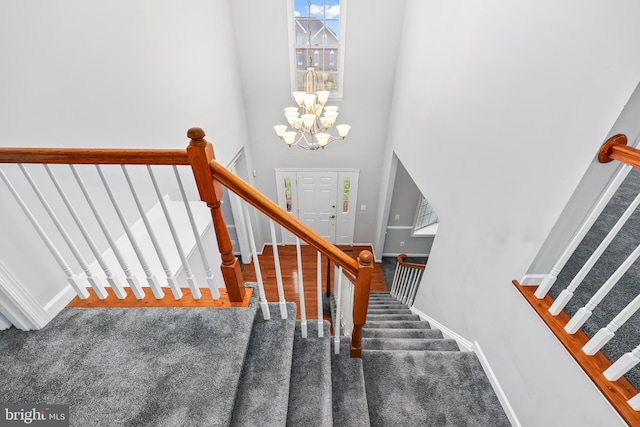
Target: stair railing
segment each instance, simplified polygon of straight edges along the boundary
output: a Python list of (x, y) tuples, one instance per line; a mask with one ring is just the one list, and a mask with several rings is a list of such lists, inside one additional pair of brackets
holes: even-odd
[[(199, 128), (192, 128), (187, 132), (191, 141), (187, 150), (201, 199), (210, 207), (222, 260), (223, 277), (227, 286), (238, 287), (243, 283), (242, 274), (232, 250), (231, 242), (220, 209), (223, 186), (237, 195), (263, 214), (286, 229), (318, 251), (317, 280), (318, 301), (321, 302), (322, 288), (320, 254), (325, 255), (338, 266), (355, 277), (353, 316), (353, 329), (351, 337), (350, 351), (351, 357), (360, 357), (361, 351), (362, 327), (365, 323), (373, 268), (373, 256), (370, 251), (365, 250), (361, 252), (356, 260), (328, 241), (215, 160), (213, 148), (206, 140), (204, 131)], [(304, 287), (302, 281), (302, 266), (299, 260), (298, 284), (303, 328), (306, 323), (304, 296)], [(297, 247), (298, 257), (300, 253), (298, 240)], [(274, 257), (278, 251), (274, 246)], [(322, 311), (319, 307), (319, 319)], [(256, 263), (255, 269), (260, 269)]]
[[(185, 280), (194, 299), (202, 298), (201, 289), (193, 275), (184, 246), (194, 243), (202, 260), (211, 297), (216, 300), (220, 297), (219, 290), (200, 240), (208, 223), (205, 211), (188, 201), (179, 168), (190, 165), (187, 150), (114, 149), (0, 148), (0, 163), (6, 165), (6, 170), (0, 170), (0, 178), (67, 277), (68, 282), (79, 297), (85, 300), (90, 295), (86, 288), (92, 288), (98, 298), (105, 299), (110, 288), (119, 299), (128, 297), (127, 286), (138, 300), (146, 297), (142, 282), (150, 288), (155, 298), (162, 299), (165, 295), (160, 275), (176, 299), (182, 299), (183, 293), (176, 276), (180, 273), (186, 276)], [(171, 166), (182, 200), (172, 202), (159, 182), (159, 176), (165, 184), (171, 181), (171, 173), (167, 166)], [(175, 224), (187, 221), (190, 225), (193, 238), (187, 237), (188, 231), (179, 234)], [(131, 224), (132, 198), (140, 217), (138, 223)], [(82, 271), (74, 273), (72, 260), (64, 259), (67, 248)], [(52, 221), (59, 235), (44, 230), (47, 220)], [(29, 187), (40, 204), (27, 202), (31, 196), (25, 193)], [(88, 261), (83, 245), (87, 246), (95, 261)], [(179, 262), (170, 262), (168, 254), (178, 255)], [(114, 235), (116, 229), (125, 233), (119, 238)], [(87, 179), (95, 184), (90, 187), (86, 184)], [(42, 169), (28, 164), (41, 164)], [(87, 206), (92, 215), (85, 215)], [(59, 208), (60, 200), (65, 209)], [(82, 165), (94, 165), (93, 169)], [(130, 213), (128, 222), (125, 213)]]
[[(571, 317), (563, 310), (578, 291), (581, 284), (640, 204), (640, 194), (635, 198), (567, 286), (554, 300), (548, 293), (560, 272), (603, 210), (628, 173), (628, 166), (620, 171), (595, 205), (558, 260), (549, 274), (528, 274), (519, 282), (514, 279), (513, 283), (558, 339), (565, 347), (612, 405), (629, 425), (640, 425), (640, 394), (624, 376), (632, 368), (640, 362), (640, 343), (629, 343), (629, 351), (612, 363), (600, 350), (613, 338), (616, 332), (640, 307), (640, 295), (628, 295), (630, 302), (592, 337), (588, 337), (581, 329), (585, 323), (599, 306), (605, 303), (604, 299), (615, 287), (623, 276), (640, 256), (640, 245), (633, 250), (612, 274), (590, 298), (587, 304), (581, 308)], [(627, 139), (625, 135), (618, 134), (608, 139), (599, 150), (598, 158), (601, 163), (606, 163), (616, 160), (632, 167), (640, 168), (640, 150), (627, 146)]]
[[(191, 141), (186, 150), (112, 149), (0, 148), (0, 164), (15, 164), (42, 206), (30, 206), (21, 195), (22, 186), (16, 186), (14, 181), (20, 178), (20, 173), (8, 174), (0, 169), (0, 178), (25, 214), (66, 276), (69, 283), (80, 298), (88, 298), (90, 287), (100, 299), (106, 298), (110, 288), (120, 300), (128, 297), (127, 286), (139, 300), (146, 296), (140, 274), (136, 274), (133, 264), (139, 265), (156, 299), (164, 298), (164, 290), (158, 276), (165, 275), (165, 281), (176, 300), (183, 296), (176, 270), (169, 261), (169, 253), (178, 255), (181, 271), (194, 299), (200, 299), (202, 294), (185, 248), (196, 247), (201, 259), (212, 298), (218, 299), (220, 295), (202, 241), (202, 209), (187, 200), (186, 191), (178, 167), (190, 166), (200, 200), (205, 202), (209, 211), (205, 216), (206, 224), (213, 224), (222, 261), (221, 272), (230, 302), (242, 302), (245, 297), (245, 283), (221, 209), (223, 186), (270, 218), (274, 256), (277, 260), (278, 255), (273, 222), (278, 223), (318, 251), (317, 279), (318, 313), (318, 331), (322, 334), (322, 296), (321, 253), (355, 277), (354, 323), (351, 344), (351, 356), (360, 357), (362, 326), (365, 322), (373, 265), (371, 251), (362, 251), (356, 261), (347, 255), (220, 164), (215, 159), (212, 146), (204, 138), (204, 132), (197, 127), (187, 131)], [(94, 165), (97, 175), (107, 197), (100, 197), (93, 186), (87, 186), (76, 165)], [(255, 262), (261, 308), (265, 319), (270, 316), (265, 295), (264, 286), (256, 256)], [(306, 321), (302, 267), (299, 259), (298, 283), (304, 336), (306, 336)], [(179, 190), (181, 202), (172, 202), (164, 192), (162, 184), (171, 179)], [(49, 183), (39, 181), (26, 169), (25, 164), (41, 164), (47, 174), (40, 172), (39, 177), (48, 176)], [(61, 236), (52, 236), (36, 212), (43, 209)], [(106, 165), (120, 165), (119, 181), (127, 184), (114, 187), (114, 170), (108, 176), (102, 168)], [(75, 187), (69, 188), (69, 171), (63, 180), (57, 175), (61, 172), (49, 165), (68, 165)], [(125, 212), (131, 212), (131, 198), (140, 216), (138, 223), (132, 226), (126, 219)], [(281, 274), (277, 279), (280, 308), (287, 316)], [(72, 262), (64, 258), (68, 248), (82, 272), (74, 272)], [(79, 244), (87, 245), (95, 259), (91, 264)], [(43, 186), (55, 187), (56, 200), (51, 194), (44, 195)], [(148, 175), (146, 190), (141, 190), (140, 175)], [(159, 166), (172, 166), (174, 179), (170, 170), (158, 175)], [(53, 207), (61, 200), (67, 209), (58, 213)], [(116, 224), (125, 231), (120, 238), (114, 236)], [(257, 254), (252, 230), (248, 230), (251, 239), (253, 255)], [(148, 210), (149, 199), (154, 193), (156, 206)], [(177, 228), (188, 223), (192, 233)], [(87, 205), (92, 214), (88, 219), (83, 214)], [(196, 241), (186, 244), (185, 240), (191, 233)], [(153, 257), (144, 249), (145, 245), (154, 249)], [(131, 231), (138, 224), (144, 235)], [(133, 165), (144, 166), (145, 171), (131, 169)], [(72, 221), (60, 219), (61, 215), (71, 216)], [(157, 227), (158, 216), (162, 224), (161, 229)], [(60, 246), (60, 237), (67, 248)], [(128, 202), (122, 201), (127, 192)], [(105, 203), (110, 207), (105, 213)]]
[(393, 280), (390, 291), (390, 295), (394, 297), (401, 302), (410, 306), (412, 305), (420, 282), (425, 269), (425, 265), (405, 262), (408, 256), (405, 254), (401, 254), (397, 256), (397, 262)]

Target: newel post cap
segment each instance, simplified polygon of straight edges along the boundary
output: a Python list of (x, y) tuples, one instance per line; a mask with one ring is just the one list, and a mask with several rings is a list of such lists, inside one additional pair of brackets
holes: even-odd
[(361, 265), (367, 266), (371, 264), (373, 260), (373, 255), (370, 251), (366, 250), (362, 250), (358, 256), (358, 260)]
[(203, 139), (206, 135), (203, 129), (198, 127), (193, 127), (188, 130), (187, 134), (188, 138), (192, 139), (193, 140), (199, 140)]

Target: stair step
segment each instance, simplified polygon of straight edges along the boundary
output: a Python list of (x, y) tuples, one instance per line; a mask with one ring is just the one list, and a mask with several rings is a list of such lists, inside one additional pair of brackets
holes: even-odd
[(336, 355), (334, 351), (335, 347), (335, 340), (332, 339), (332, 358), (331, 362), (332, 372), (332, 380), (333, 418), (334, 426), (363, 427), (369, 427), (370, 425), (362, 362), (362, 358), (352, 358), (349, 356), (350, 348), (349, 340), (343, 337), (340, 341), (340, 353)]
[[(257, 310), (240, 378), (230, 425), (284, 425), (286, 421), (289, 396), (289, 388), (296, 319), (296, 303), (286, 303), (288, 319), (281, 319), (279, 303), (268, 303), (272, 320), (263, 320), (261, 309)], [(266, 406), (271, 409), (265, 411)]]
[(397, 307), (408, 308), (408, 306), (398, 301), (378, 302), (373, 302), (369, 301), (368, 307)]
[(295, 330), (289, 396), (287, 426), (301, 426), (310, 425), (331, 427), (333, 423), (332, 412), (332, 380), (330, 323), (324, 320), (322, 324), (324, 334), (323, 338), (318, 338), (318, 321), (307, 321), (307, 338), (302, 338), (301, 329), (301, 322), (297, 320)]
[(398, 320), (411, 321), (420, 321), (420, 316), (413, 314), (367, 314), (367, 320), (376, 321)]
[(362, 348), (369, 350), (402, 351), (409, 350), (413, 351), (418, 350), (445, 351), (460, 351), (456, 341), (451, 339), (426, 339), (404, 338), (362, 338)]
[(368, 315), (377, 314), (413, 314), (413, 313), (410, 309), (406, 308), (394, 308), (382, 309), (376, 308), (372, 309), (370, 308), (367, 312)]
[(411, 426), (424, 425), (479, 426), (506, 427), (510, 424), (490, 383), (487, 378), (475, 353), (471, 352), (437, 351), (385, 351), (363, 350), (362, 355), (363, 368), (371, 425), (380, 426)]
[(397, 328), (393, 329), (387, 328), (373, 328), (365, 327), (363, 330), (363, 338), (413, 338), (436, 339), (440, 339), (444, 338), (442, 332), (438, 329), (403, 329)]
[(363, 327), (366, 328), (391, 328), (414, 329), (430, 329), (430, 324), (426, 321), (406, 321), (398, 320), (376, 321), (372, 320), (367, 322)]

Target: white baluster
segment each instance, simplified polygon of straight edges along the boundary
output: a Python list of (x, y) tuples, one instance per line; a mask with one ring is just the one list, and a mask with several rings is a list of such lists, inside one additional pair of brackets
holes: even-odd
[(305, 300), (303, 279), (302, 262), (300, 243), (299, 237), (296, 237), (296, 248), (298, 268), (298, 290), (300, 301), (301, 327), (302, 337), (307, 339), (307, 328), (306, 315)]
[(591, 315), (595, 308), (610, 291), (623, 275), (640, 255), (640, 246), (638, 246), (628, 257), (622, 264), (602, 286), (584, 307), (580, 308), (567, 324), (564, 329), (567, 333), (574, 334), (582, 326)]
[(640, 393), (638, 394), (637, 394), (633, 397), (627, 401), (627, 402), (633, 410), (638, 411), (640, 411)]
[(126, 297), (126, 293), (118, 278), (114, 276), (99, 250), (85, 227), (58, 181), (47, 164), (43, 165), (67, 208), (95, 257), (100, 266), (103, 270), (110, 286), (114, 291), (115, 295), (120, 299), (124, 299)]
[(605, 327), (601, 329), (587, 342), (583, 348), (583, 351), (588, 355), (593, 355), (599, 350), (610, 340), (614, 337), (615, 333), (640, 307), (640, 295), (638, 295)]
[(586, 276), (591, 270), (602, 254), (607, 249), (609, 245), (640, 203), (640, 193), (629, 206), (610, 231), (570, 283), (568, 287), (564, 289), (549, 309), (550, 313), (555, 316), (560, 313), (573, 296), (574, 292)]
[[(147, 281), (156, 299), (161, 299), (164, 297), (164, 293), (156, 278), (153, 274), (139, 245), (126, 221), (126, 220), (104, 175), (99, 165), (95, 165), (102, 182), (124, 230), (141, 265), (146, 276)], [(136, 288), (132, 287), (135, 293)], [(144, 298), (144, 292), (142, 297), (138, 298)], [(138, 297), (137, 292), (135, 297)]]
[(408, 279), (410, 274), (410, 270), (407, 266), (403, 266), (400, 278), (399, 290), (396, 296), (397, 300), (401, 301), (402, 297), (403, 293), (404, 294)]
[(423, 270), (418, 270), (416, 277), (414, 281), (410, 290), (409, 297), (407, 304), (407, 305), (412, 306), (420, 282), (423, 274)]
[(402, 303), (407, 304), (413, 284), (415, 283), (416, 277), (418, 273), (418, 270), (414, 268), (411, 268), (411, 273), (408, 280), (404, 295), (403, 294)]
[(201, 298), (202, 295), (193, 275), (181, 244), (176, 230), (165, 202), (150, 165), (147, 165), (147, 169), (157, 196), (166, 219), (170, 232), (172, 236), (179, 256), (187, 278), (188, 285), (191, 290), (193, 298), (197, 300)]
[[(31, 176), (22, 164), (18, 164), (20, 169), (56, 227), (67, 244), (72, 253), (87, 276), (87, 280), (94, 290), (100, 299), (105, 299), (108, 295), (105, 289), (105, 285), (101, 279), (93, 276), (93, 274), (89, 268), (88, 264), (82, 255), (55, 213), (49, 204), (46, 200)], [(83, 295), (86, 295), (83, 299), (87, 298), (89, 294), (84, 290)]]
[(333, 326), (334, 330), (334, 353), (339, 355), (340, 347), (340, 333), (341, 323), (342, 285), (342, 267), (338, 267), (334, 269), (334, 279), (337, 279), (337, 284), (334, 292), (334, 296), (336, 299), (336, 305), (335, 322)]
[(220, 298), (219, 287), (214, 278), (212, 270), (206, 256), (206, 253), (202, 244), (195, 220), (182, 183), (177, 167), (174, 164), (173, 168), (181, 195), (189, 220), (195, 240), (207, 278), (207, 283), (210, 289), (212, 297), (215, 301)]
[(317, 255), (317, 287), (318, 309), (318, 337), (323, 337), (323, 303), (322, 280), (322, 271), (321, 254), (318, 250)]
[(630, 370), (640, 362), (640, 345), (631, 351), (626, 353), (622, 356), (611, 366), (604, 372), (604, 376), (611, 381), (616, 381)]
[(392, 286), (390, 291), (390, 295), (395, 297), (397, 290), (398, 286), (398, 282), (400, 270), (400, 266), (401, 267), (399, 263), (396, 263), (396, 267), (394, 273), (394, 277), (392, 282)]
[[(539, 299), (543, 299), (556, 281), (558, 275), (592, 226), (629, 172), (632, 166), (623, 165), (618, 173), (578, 230), (569, 244), (553, 267), (551, 272), (544, 278), (534, 294)], [(538, 275), (529, 275), (533, 277)], [(524, 281), (527, 276), (522, 280)]]
[(279, 297), (279, 303), (281, 315), (281, 319), (287, 319), (287, 314), (286, 301), (284, 295), (284, 290), (280, 263), (276, 237), (275, 232), (275, 228), (273, 220), (269, 219), (270, 227), (272, 245), (276, 275), (277, 288)]
[(255, 240), (249, 215), (249, 212), (247, 204), (243, 203), (244, 214), (247, 219), (245, 222), (249, 239), (256, 276), (260, 298), (260, 303), (262, 311), (263, 317), (266, 321), (270, 319), (270, 312), (264, 289), (264, 285), (256, 247)]
[[(74, 165), (69, 165), (78, 185), (97, 221), (109, 244), (113, 250), (113, 252), (125, 273), (129, 270), (127, 263), (122, 256), (108, 230), (90, 195)], [(117, 277), (113, 276), (101, 253), (96, 248), (96, 252), (94, 254), (98, 260), (107, 277), (107, 281), (119, 299), (123, 299), (127, 297), (127, 293)]]
[(155, 234), (154, 230), (150, 223), (147, 215), (140, 201), (127, 170), (125, 165), (121, 165), (122, 170), (142, 220), (148, 233), (162, 267), (166, 275), (167, 282), (173, 294), (174, 298), (178, 300), (182, 298), (183, 294), (174, 277)]
[[(127, 282), (137, 299), (143, 299), (145, 295), (139, 282), (137, 277), (132, 274), (128, 264), (113, 237), (101, 217), (100, 213), (96, 210), (94, 213), (109, 243), (117, 260), (125, 274)], [(116, 200), (99, 165), (95, 165), (99, 175), (110, 199), (112, 204), (116, 211), (121, 222), (123, 221)], [(125, 232), (130, 241), (134, 242), (125, 221), (123, 227)], [(90, 204), (93, 210), (95, 207), (92, 202)], [(135, 243), (131, 243), (132, 247)]]
[(74, 275), (69, 266), (64, 259), (48, 236), (40, 225), (37, 220), (8, 179), (2, 170), (0, 170), (0, 176), (11, 193), (23, 211), (25, 215), (29, 220), (40, 237), (43, 241), (58, 264), (64, 272), (70, 285), (81, 299), (85, 299), (89, 297), (89, 294), (84, 284)]

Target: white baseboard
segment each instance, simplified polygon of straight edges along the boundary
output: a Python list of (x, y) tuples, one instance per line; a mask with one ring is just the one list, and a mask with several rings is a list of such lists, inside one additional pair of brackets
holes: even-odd
[(44, 309), (51, 320), (58, 315), (75, 297), (77, 295), (71, 286), (72, 285), (68, 285), (63, 289), (51, 300), (45, 305)]
[(22, 330), (35, 330), (40, 329), (46, 325), (50, 320), (44, 308), (28, 293), (24, 289), (13, 275), (0, 263), (0, 311), (5, 318), (18, 328)]
[(472, 342), (463, 337), (415, 307), (410, 307), (411, 311), (420, 316), (421, 319), (429, 322), (435, 329), (440, 329), (446, 338), (455, 339), (462, 351), (474, 352), (477, 356), (501, 404), (504, 411), (513, 427), (521, 427), (521, 424), (491, 367), (489, 362), (477, 341)]
[(416, 314), (420, 316), (421, 319), (427, 321), (435, 328), (441, 330), (445, 338), (454, 339), (458, 344), (462, 351), (473, 351), (473, 346), (472, 342), (468, 340), (431, 317), (427, 315), (420, 310), (414, 307), (410, 307), (411, 311)]
[(12, 325), (11, 321), (10, 321), (5, 317), (1, 314), (0, 315), (0, 330), (5, 330), (11, 327)]
[(521, 427), (521, 424), (510, 403), (489, 363), (478, 342), (474, 341), (472, 346), (472, 350), (477, 355), (480, 362), (501, 404), (504, 411), (513, 427)]

